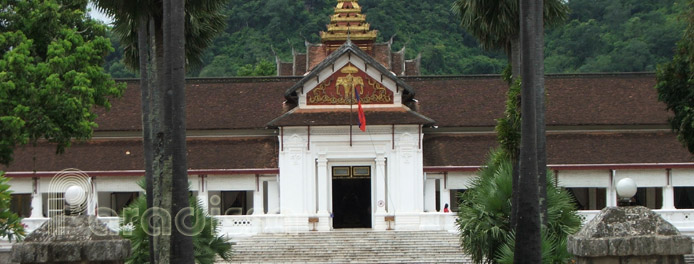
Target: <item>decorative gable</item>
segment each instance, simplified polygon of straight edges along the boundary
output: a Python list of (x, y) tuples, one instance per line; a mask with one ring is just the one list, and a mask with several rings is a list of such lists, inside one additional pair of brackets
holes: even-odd
[(394, 104), (394, 92), (384, 87), (381, 83), (370, 76), (365, 72), (357, 68), (351, 62), (347, 64), (320, 83), (306, 94), (306, 105), (348, 105), (356, 103), (355, 91), (358, 93), (362, 104)]
[[(286, 104), (297, 106), (271, 121), (266, 126), (271, 127), (316, 126), (330, 126), (351, 125), (359, 118), (364, 118), (369, 125), (387, 125), (404, 124), (431, 125), (435, 121), (408, 108), (405, 104), (413, 100), (415, 93), (414, 89), (400, 79), (350, 41), (347, 42), (321, 62), (310, 72), (285, 92)], [(358, 93), (363, 109), (363, 116), (352, 110)]]

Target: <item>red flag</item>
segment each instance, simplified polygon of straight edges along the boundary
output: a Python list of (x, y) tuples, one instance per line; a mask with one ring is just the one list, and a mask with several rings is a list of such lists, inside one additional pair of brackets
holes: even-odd
[(366, 122), (365, 117), (360, 98), (360, 96), (355, 85), (354, 91), (358, 105), (358, 125), (361, 131), (365, 132), (366, 130)]

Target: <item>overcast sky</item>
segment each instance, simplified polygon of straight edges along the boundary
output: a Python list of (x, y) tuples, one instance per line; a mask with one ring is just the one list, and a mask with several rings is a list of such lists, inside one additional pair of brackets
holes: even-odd
[(102, 21), (107, 24), (109, 24), (113, 22), (113, 21), (111, 18), (100, 12), (95, 8), (91, 2), (90, 2), (88, 6), (88, 7), (91, 11), (89, 13), (90, 16), (95, 19)]

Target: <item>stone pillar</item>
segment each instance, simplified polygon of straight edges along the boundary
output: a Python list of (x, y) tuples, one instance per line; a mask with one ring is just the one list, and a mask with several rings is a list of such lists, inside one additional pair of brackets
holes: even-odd
[(256, 184), (256, 188), (253, 194), (253, 215), (260, 215), (264, 214), (264, 207), (263, 209), (264, 201), (263, 182), (259, 175), (256, 175), (255, 178)]
[(675, 209), (674, 200), (674, 188), (672, 184), (672, 178), (671, 169), (667, 169), (666, 172), (666, 181), (667, 185), (663, 187), (662, 198), (663, 200), (662, 209)]
[(98, 202), (98, 195), (96, 179), (95, 177), (90, 177), (89, 180), (91, 188), (88, 190), (87, 197), (87, 208), (86, 213), (89, 215), (96, 215), (97, 211), (98, 210), (95, 209), (99, 207)]
[(375, 166), (376, 188), (376, 214), (386, 214), (386, 209), (385, 205), (386, 203), (386, 195), (387, 189), (386, 191), (385, 169), (386, 171), (385, 164), (386, 159), (383, 154), (379, 154), (375, 160)]
[(616, 193), (615, 186), (616, 170), (610, 170), (610, 174), (609, 181), (606, 192), (606, 206), (609, 207), (613, 206), (617, 206)]
[(427, 212), (436, 212), (435, 204), (436, 202), (435, 198), (436, 186), (436, 179), (426, 179), (425, 181), (424, 196), (424, 211)]
[(328, 205), (329, 198), (328, 195), (328, 180), (329, 176), (327, 164), (328, 160), (326, 159), (325, 155), (319, 155), (319, 158), (317, 160), (317, 178), (318, 200), (318, 216), (329, 216)]
[(318, 221), (319, 222), (312, 224), (315, 225), (315, 230), (322, 231), (330, 231), (330, 213), (328, 209), (328, 202), (330, 201), (329, 192), (329, 184), (328, 184), (330, 177), (328, 166), (327, 167), (328, 160), (324, 154), (319, 154), (317, 161), (316, 159), (317, 173), (317, 195), (318, 209), (317, 213)]
[(578, 264), (614, 263), (622, 264), (637, 263), (684, 264), (684, 254), (691, 254), (692, 248), (691, 237), (683, 235), (671, 224), (649, 209), (641, 206), (632, 207), (606, 207), (592, 220), (581, 229), (577, 234), (569, 236), (567, 244), (569, 253), (575, 255)]
[(131, 248), (130, 241), (122, 238), (115, 232), (109, 229), (94, 216), (59, 216), (52, 218), (26, 237), (24, 241), (13, 245), (12, 250), (12, 261), (20, 263), (44, 263), (117, 264), (122, 263), (131, 255)]
[(30, 218), (44, 218), (43, 213), (43, 209), (42, 196), (40, 192), (40, 179), (36, 177), (32, 179), (33, 183), (32, 184), (33, 188), (32, 193), (32, 199), (31, 203), (32, 209), (31, 213)]
[(202, 206), (202, 210), (209, 213), (209, 209), (210, 205), (208, 192), (207, 185), (207, 175), (198, 175), (198, 192), (197, 197), (199, 201), (200, 201)]
[(277, 181), (268, 181), (268, 214), (277, 214), (281, 213), (280, 205), (279, 192), (279, 185)]

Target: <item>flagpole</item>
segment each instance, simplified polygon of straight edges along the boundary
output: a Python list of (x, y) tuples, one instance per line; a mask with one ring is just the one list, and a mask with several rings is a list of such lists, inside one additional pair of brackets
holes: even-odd
[(350, 97), (349, 96), (350, 108), (350, 118), (349, 133), (350, 143), (350, 147), (352, 147), (352, 114), (353, 112), (352, 107), (353, 109), (352, 98), (354, 96)]

